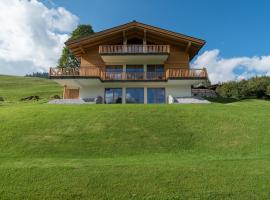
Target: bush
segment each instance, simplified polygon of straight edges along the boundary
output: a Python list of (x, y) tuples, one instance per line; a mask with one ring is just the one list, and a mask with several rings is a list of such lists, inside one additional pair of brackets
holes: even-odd
[(266, 91), (268, 96), (270, 96), (270, 85), (267, 86), (267, 91)]
[(217, 89), (218, 94), (222, 97), (229, 98), (241, 99), (250, 98), (269, 98), (270, 96), (270, 77), (255, 77), (248, 80), (235, 81), (231, 81), (226, 83), (224, 83), (219, 87)]

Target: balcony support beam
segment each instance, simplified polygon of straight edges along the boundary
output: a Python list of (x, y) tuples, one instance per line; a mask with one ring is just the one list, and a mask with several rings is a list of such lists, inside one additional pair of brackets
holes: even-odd
[(185, 53), (189, 53), (188, 52), (191, 46), (191, 42), (189, 41), (185, 49)]
[(143, 41), (143, 45), (146, 45), (147, 44), (146, 33), (147, 32), (144, 28), (144, 34)]
[(126, 34), (124, 29), (123, 34), (123, 45), (127, 45), (127, 39)]

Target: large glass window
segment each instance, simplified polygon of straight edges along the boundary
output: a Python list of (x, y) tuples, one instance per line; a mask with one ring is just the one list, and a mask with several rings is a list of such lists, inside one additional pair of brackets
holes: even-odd
[(126, 103), (129, 103), (140, 104), (144, 103), (144, 88), (126, 88)]
[(148, 104), (161, 103), (165, 103), (165, 88), (148, 88), (147, 91), (147, 102)]
[(122, 89), (120, 88), (105, 88), (105, 103), (108, 104), (121, 104), (122, 102)]
[(105, 67), (106, 74), (105, 75), (107, 80), (121, 80), (122, 78), (123, 66), (119, 65), (121, 66), (116, 65), (118, 66), (106, 66), (106, 69)]
[(147, 65), (147, 78), (151, 80), (161, 80), (165, 78), (164, 73), (164, 66), (162, 65)]
[(127, 65), (126, 68), (126, 73), (127, 79), (132, 80), (139, 80), (143, 79), (144, 73), (144, 69), (143, 65)]

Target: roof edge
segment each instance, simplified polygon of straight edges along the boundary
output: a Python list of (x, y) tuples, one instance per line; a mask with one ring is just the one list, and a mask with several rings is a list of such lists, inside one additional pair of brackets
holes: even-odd
[(138, 27), (142, 26), (147, 27), (150, 29), (156, 29), (156, 31), (160, 31), (169, 33), (171, 36), (175, 36), (180, 38), (182, 39), (191, 40), (194, 42), (199, 43), (202, 47), (206, 42), (206, 41), (202, 39), (197, 38), (192, 36), (184, 35), (186, 34), (179, 33), (165, 29), (150, 25), (135, 21), (133, 21), (120, 25), (97, 32), (88, 36), (86, 36), (76, 39), (70, 39), (65, 42), (65, 45), (69, 45), (78, 43), (83, 41), (89, 39), (99, 36), (101, 36), (106, 33), (116, 31), (122, 28), (128, 27), (131, 26), (138, 26)]

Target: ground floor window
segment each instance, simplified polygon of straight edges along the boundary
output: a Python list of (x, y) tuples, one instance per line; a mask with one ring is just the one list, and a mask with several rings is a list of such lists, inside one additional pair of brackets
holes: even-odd
[(105, 88), (105, 103), (108, 104), (121, 104), (122, 102), (122, 89), (120, 88)]
[(147, 91), (147, 102), (148, 104), (161, 103), (165, 103), (165, 88), (148, 88)]
[(140, 104), (144, 103), (144, 88), (126, 88), (126, 103), (131, 103)]

